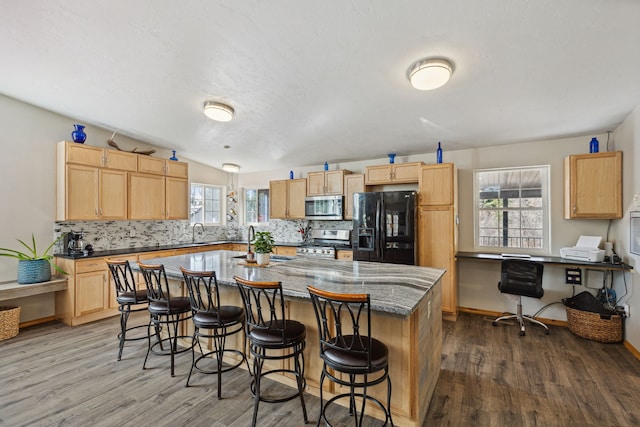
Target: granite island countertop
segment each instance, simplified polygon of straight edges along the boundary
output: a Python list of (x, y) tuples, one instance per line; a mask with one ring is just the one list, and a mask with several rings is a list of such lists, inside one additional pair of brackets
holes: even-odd
[[(251, 266), (243, 265), (243, 259), (236, 258), (244, 252), (220, 250), (145, 260), (146, 264), (163, 264), (168, 278), (182, 281), (183, 277), (179, 267), (195, 271), (215, 271), (219, 284), (237, 286), (232, 277), (236, 276), (255, 281), (282, 281), (284, 296), (296, 298), (310, 299), (306, 286), (311, 285), (320, 289), (342, 293), (369, 293), (371, 297), (371, 306), (373, 310), (404, 316), (409, 316), (416, 308), (421, 300), (441, 278), (446, 270), (417, 266), (357, 261), (348, 261), (304, 258), (300, 257), (276, 257), (284, 260), (274, 260), (266, 267)], [(138, 265), (131, 263), (132, 269), (139, 271)]]

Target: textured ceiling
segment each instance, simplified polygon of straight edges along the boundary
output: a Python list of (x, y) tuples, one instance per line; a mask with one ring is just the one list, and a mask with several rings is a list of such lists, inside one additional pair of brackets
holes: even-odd
[[(80, 0), (0, 1), (0, 55), (0, 93), (99, 126), (170, 149), (183, 156), (219, 168), (223, 162), (239, 163), (246, 172), (386, 157), (390, 151), (403, 155), (433, 152), (439, 140), (449, 150), (600, 133), (614, 129), (640, 101), (640, 1), (630, 0), (503, 0), (313, 1), (111, 0), (103, 2)], [(406, 74), (413, 61), (428, 57), (447, 57), (454, 63), (455, 71), (448, 85), (433, 91), (417, 91), (409, 85)], [(201, 113), (205, 100), (226, 102), (237, 111), (234, 120), (228, 123), (212, 122)]]

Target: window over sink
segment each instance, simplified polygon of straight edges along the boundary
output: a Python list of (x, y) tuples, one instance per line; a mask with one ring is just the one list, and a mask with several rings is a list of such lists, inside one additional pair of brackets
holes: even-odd
[(216, 226), (223, 225), (224, 201), (225, 188), (223, 186), (195, 183), (191, 183), (190, 211), (190, 224), (201, 223), (207, 226)]
[(245, 211), (244, 221), (246, 224), (261, 223), (269, 222), (269, 189), (247, 189), (244, 190), (244, 213)]

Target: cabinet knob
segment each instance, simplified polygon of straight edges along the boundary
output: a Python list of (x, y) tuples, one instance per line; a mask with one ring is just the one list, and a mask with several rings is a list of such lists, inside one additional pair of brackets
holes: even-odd
[(572, 207), (573, 213), (576, 213), (577, 209), (576, 205), (573, 205)]

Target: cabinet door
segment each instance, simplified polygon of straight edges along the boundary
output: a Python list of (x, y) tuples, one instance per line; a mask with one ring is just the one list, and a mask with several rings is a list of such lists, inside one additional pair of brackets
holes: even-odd
[(115, 150), (105, 149), (104, 152), (104, 156), (105, 162), (104, 166), (111, 169), (116, 169), (135, 172), (137, 169), (137, 155), (133, 153), (119, 151)]
[(379, 165), (377, 166), (367, 166), (365, 169), (365, 184), (367, 185), (386, 184), (392, 181), (392, 165)]
[(151, 157), (150, 156), (138, 155), (138, 163), (137, 168), (138, 172), (153, 174), (158, 175), (165, 175), (165, 160), (163, 159)]
[(165, 181), (163, 176), (137, 173), (130, 173), (128, 194), (129, 216), (130, 219), (164, 219), (165, 215), (164, 211), (165, 207)]
[(572, 155), (565, 159), (565, 218), (617, 219), (622, 217), (622, 152), (606, 152), (601, 153), (578, 155)]
[(421, 167), (420, 171), (419, 186), (419, 201), (420, 205), (450, 205), (454, 203), (454, 166), (450, 163), (445, 164), (425, 165)]
[(417, 183), (419, 179), (421, 163), (416, 163), (393, 164), (392, 179), (394, 183)]
[(108, 283), (106, 270), (75, 274), (75, 316), (81, 316), (104, 310), (108, 307)]
[(453, 207), (419, 207), (418, 243), (419, 261), (417, 265), (443, 269), (447, 270), (441, 279), (442, 301), (442, 311), (455, 316), (457, 312), (457, 285), (455, 263), (456, 244), (455, 211)]
[(165, 180), (166, 202), (166, 219), (188, 219), (189, 215), (189, 191), (188, 180), (186, 179), (170, 177), (166, 177)]
[(100, 169), (100, 176), (99, 209), (99, 215), (101, 219), (127, 219), (127, 186), (128, 180), (127, 172), (118, 170)]
[(307, 184), (306, 183), (306, 179), (295, 179), (287, 181), (288, 185), (288, 213), (287, 218), (292, 219), (304, 219), (305, 215), (305, 201)]
[(365, 192), (365, 181), (364, 174), (346, 174), (344, 177), (345, 199), (344, 207), (344, 218), (345, 220), (353, 218), (353, 206), (354, 208), (353, 199), (353, 194), (357, 192)]
[(344, 182), (345, 170), (335, 170), (333, 171), (325, 171), (325, 194), (332, 195), (344, 195)]
[(64, 219), (71, 220), (92, 220), (98, 218), (99, 171), (97, 167), (82, 166), (69, 163), (66, 167), (66, 214)]
[(270, 181), (269, 204), (270, 213), (269, 214), (270, 218), (277, 219), (285, 219), (287, 213), (288, 197), (287, 193), (288, 185), (286, 180), (278, 180), (276, 181)]
[(184, 162), (176, 161), (166, 160), (166, 175), (179, 178), (188, 178), (188, 163)]
[(325, 172), (309, 172), (307, 176), (307, 187), (306, 191), (308, 196), (312, 196), (323, 195), (325, 191)]
[(103, 150), (104, 149), (65, 141), (66, 161), (68, 163), (74, 163), (89, 166), (94, 166), (98, 167), (103, 165)]
[(288, 246), (276, 246), (274, 252), (276, 254), (286, 256), (296, 256), (296, 247)]

